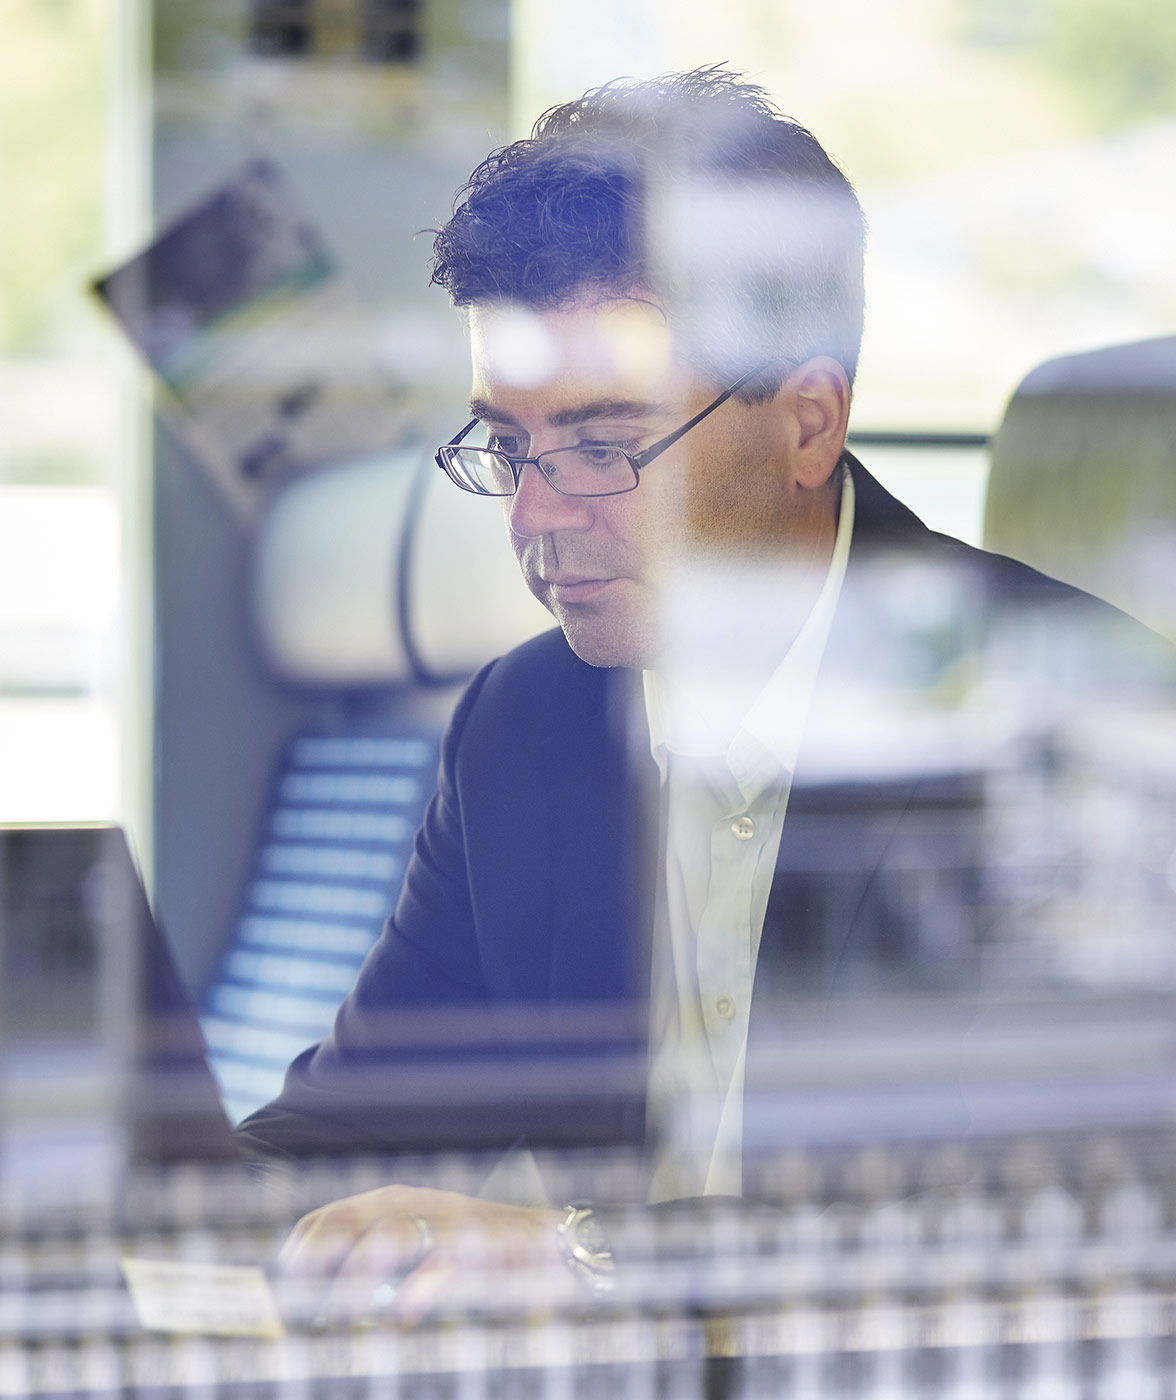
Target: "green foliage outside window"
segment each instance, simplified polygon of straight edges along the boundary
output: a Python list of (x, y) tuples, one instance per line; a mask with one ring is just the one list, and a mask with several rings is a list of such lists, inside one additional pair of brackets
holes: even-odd
[(81, 304), (80, 290), (97, 266), (102, 246), (106, 173), (108, 95), (114, 0), (0, 0), (0, 198), (3, 202), (0, 229), (0, 354), (51, 350), (67, 336)]
[(1168, 0), (961, 0), (962, 39), (1020, 56), (1065, 91), (1091, 130), (1107, 130), (1132, 122), (1176, 115), (1176, 7)]

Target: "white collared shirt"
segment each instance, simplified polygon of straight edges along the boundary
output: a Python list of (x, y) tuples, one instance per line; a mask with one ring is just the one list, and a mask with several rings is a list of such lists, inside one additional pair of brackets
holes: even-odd
[(666, 796), (666, 867), (655, 932), (649, 1097), (651, 1128), (658, 1147), (649, 1194), (652, 1201), (702, 1194), (742, 1193), (743, 1080), (752, 984), (796, 759), (818, 670), (844, 579), (854, 521), (854, 491), (848, 468), (843, 466), (840, 514), (832, 557), (822, 588), (802, 628), (749, 708), (734, 707), (722, 648), (729, 645), (736, 670), (739, 627), (733, 618), (760, 629), (784, 613), (792, 580), (786, 568), (701, 574), (679, 597), (682, 615), (678, 628), (670, 621), (665, 666), (643, 677), (651, 748)]

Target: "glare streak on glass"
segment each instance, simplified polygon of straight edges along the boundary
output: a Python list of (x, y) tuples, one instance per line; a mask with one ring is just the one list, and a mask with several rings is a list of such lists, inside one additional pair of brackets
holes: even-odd
[(293, 773), (287, 776), (282, 785), (281, 796), (289, 802), (348, 802), (377, 806), (403, 805), (417, 800), (422, 787), (417, 780), (405, 777), (391, 777), (378, 774), (343, 774), (331, 773)]
[(278, 1064), (283, 1069), (306, 1045), (305, 1036), (294, 1032), (287, 1032), (265, 1027), (248, 1027), (216, 1017), (208, 1017), (201, 1023), (204, 1034), (211, 1049), (222, 1050)]
[(425, 740), (406, 738), (367, 737), (341, 736), (337, 737), (303, 737), (293, 745), (291, 757), (292, 763), (301, 768), (346, 768), (377, 769), (414, 768), (429, 760), (432, 748)]
[(401, 863), (398, 857), (389, 853), (349, 848), (275, 844), (263, 850), (261, 865), (268, 874), (315, 876), (332, 879), (353, 879), (385, 884), (400, 872)]
[(350, 927), (313, 920), (280, 919), (254, 915), (242, 919), (238, 929), (240, 941), (244, 944), (258, 947), (295, 949), (302, 951), (360, 957), (365, 955), (371, 944), (371, 937), (367, 929)]
[(280, 1090), (284, 1074), (283, 1067), (248, 1063), (240, 1060), (224, 1062), (218, 1069), (219, 1078), (228, 1094), (248, 1094), (252, 1096), (272, 1096)]
[[(304, 996), (287, 995), (227, 983), (214, 991), (214, 1011), (227, 1016), (292, 1028), (303, 1027), (312, 1038), (322, 1034), (332, 1018), (337, 996), (332, 991), (322, 998), (314, 997), (308, 993)], [(222, 1068), (217, 1065), (218, 1078)]]
[(350, 989), (393, 904), (437, 763), (437, 737), (393, 731), (385, 733), (305, 733), (294, 738), (274, 782), (268, 840), (259, 845), (235, 930), (205, 997), (203, 1023), (227, 1110), (236, 1122), (270, 1098), (280, 1088), (252, 1072), (261, 1060), (280, 1070), (303, 1046), (329, 1032), (337, 1003)]
[(346, 841), (390, 843), (403, 840), (412, 834), (411, 826), (404, 817), (370, 812), (306, 808), (278, 808), (271, 820), (271, 828), (275, 836), (293, 840), (342, 840)]
[(251, 889), (251, 903), (255, 909), (294, 913), (307, 912), (366, 919), (380, 916), (385, 910), (387, 898), (383, 892), (371, 892), (340, 886), (262, 880), (255, 882)]
[(230, 975), (242, 981), (277, 987), (324, 992), (334, 991), (341, 996), (346, 994), (354, 980), (356, 968), (353, 963), (336, 963), (320, 959), (304, 959), (273, 954), (263, 955), (238, 950), (230, 958), (228, 969)]

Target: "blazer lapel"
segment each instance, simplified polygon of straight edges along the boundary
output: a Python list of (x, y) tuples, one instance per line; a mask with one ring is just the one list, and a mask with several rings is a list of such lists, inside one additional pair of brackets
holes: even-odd
[(892, 616), (878, 587), (888, 568), (926, 553), (934, 537), (910, 511), (888, 493), (847, 453), (855, 489), (855, 524), (846, 576), (814, 691), (791, 790), (757, 964), (756, 1009), (799, 995), (828, 996), (854, 963), (855, 953), (868, 955), (871, 949), (855, 947), (855, 935), (874, 938), (877, 921), (869, 900), (870, 889), (887, 850), (925, 775), (925, 764), (917, 747), (898, 758), (881, 737), (873, 748), (866, 736), (895, 697), (896, 678), (902, 681), (902, 619)]
[(636, 1003), (643, 1009), (648, 998), (649, 935), (652, 919), (657, 820), (657, 774), (645, 738), (639, 674), (618, 669), (592, 671), (581, 705), (570, 707), (548, 734), (543, 755), (547, 793), (556, 799), (548, 803), (548, 828), (543, 834), (553, 892), (548, 989), (551, 1000)]

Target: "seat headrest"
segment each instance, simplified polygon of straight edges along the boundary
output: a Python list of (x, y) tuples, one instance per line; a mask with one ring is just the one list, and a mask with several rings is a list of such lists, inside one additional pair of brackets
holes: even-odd
[(286, 681), (343, 688), (455, 679), (554, 624), (524, 586), (508, 543), (501, 511), (494, 502), (461, 492), (436, 468), (429, 450), (419, 446), (326, 468), (290, 482), (275, 498), (258, 528), (253, 577), (253, 618), (266, 666)]
[(983, 544), (1102, 597), (1176, 641), (1176, 337), (1166, 337), (1054, 359), (1033, 370), (1016, 390), (993, 442)]
[(1017, 388), (1016, 396), (1053, 396), (1114, 397), (1122, 395), (1155, 395), (1171, 397), (1176, 393), (1176, 335), (1097, 349), (1047, 361), (1030, 372)]

